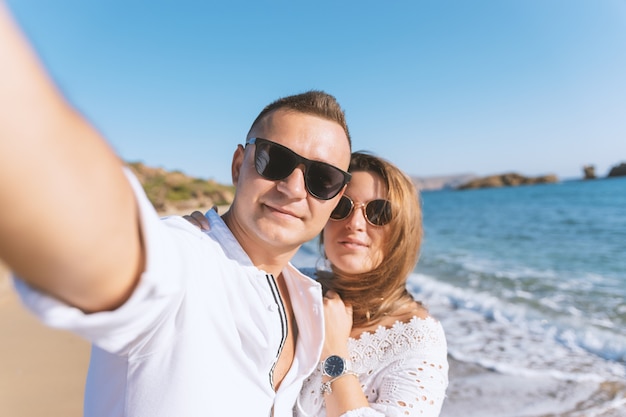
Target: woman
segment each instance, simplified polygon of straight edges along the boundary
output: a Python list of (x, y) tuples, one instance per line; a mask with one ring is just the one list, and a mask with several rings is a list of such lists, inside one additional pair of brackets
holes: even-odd
[[(426, 308), (414, 300), (406, 288), (407, 279), (417, 263), (422, 237), (421, 209), (416, 189), (409, 178), (388, 161), (364, 152), (354, 152), (349, 169), (352, 178), (322, 233), (320, 244), (331, 269), (315, 273), (325, 292), (325, 340), (319, 368), (306, 380), (294, 409), (294, 417), (416, 416), (431, 417), (439, 416), (448, 382), (447, 344), (441, 324), (430, 316)], [(200, 211), (184, 218), (199, 226), (206, 227), (206, 220)]]
[[(421, 209), (415, 187), (409, 178), (386, 160), (357, 151), (352, 157), (350, 168), (352, 179), (322, 234), (323, 249), (331, 268), (330, 272), (317, 271), (318, 279), (326, 292), (325, 299), (326, 333), (320, 368), (306, 380), (294, 411), (294, 416), (438, 416), (444, 399), (448, 381), (447, 347), (442, 327), (421, 304), (415, 301), (406, 289), (407, 278), (417, 263), (422, 235)], [(341, 358), (350, 359), (343, 370)]]

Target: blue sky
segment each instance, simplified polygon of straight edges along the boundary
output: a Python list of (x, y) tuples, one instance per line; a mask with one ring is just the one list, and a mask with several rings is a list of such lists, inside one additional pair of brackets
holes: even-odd
[(564, 179), (581, 177), (583, 164), (595, 164), (597, 175), (606, 176), (610, 167), (626, 160), (626, 0), (534, 0), (288, 1), (214, 1), (60, 0), (54, 1), (8, 0), (10, 8), (66, 97), (102, 132), (122, 158), (230, 183), (230, 160), (237, 143), (242, 143), (253, 119), (264, 106), (278, 97), (317, 88), (335, 95), (346, 111), (355, 149), (367, 149), (391, 160), (411, 175), (423, 177), (467, 173), (486, 175), (514, 171), (531, 176), (553, 173)]

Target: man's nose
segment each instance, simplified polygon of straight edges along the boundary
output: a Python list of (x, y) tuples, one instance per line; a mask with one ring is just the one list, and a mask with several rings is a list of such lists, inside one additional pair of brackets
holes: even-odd
[(278, 181), (277, 185), (277, 189), (281, 192), (287, 195), (292, 198), (306, 198), (307, 192), (305, 182), (305, 178), (304, 165), (299, 165), (301, 166), (296, 167), (291, 174), (282, 180)]

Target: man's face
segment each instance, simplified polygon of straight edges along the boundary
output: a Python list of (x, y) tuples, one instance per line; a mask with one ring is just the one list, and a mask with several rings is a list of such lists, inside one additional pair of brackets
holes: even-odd
[[(308, 193), (304, 181), (304, 165), (299, 166), (287, 177), (281, 180), (267, 180), (256, 172), (254, 157), (255, 145), (248, 145), (246, 149), (237, 151), (233, 163), (233, 178), (238, 186), (228, 221), (229, 227), (254, 262), (256, 254), (268, 254), (278, 256), (295, 251), (303, 243), (317, 236), (328, 220), (342, 193), (329, 200), (320, 200)], [(249, 138), (255, 137), (262, 138), (281, 144), (307, 159), (325, 162), (346, 171), (350, 160), (350, 149), (347, 137), (342, 127), (334, 122), (314, 116), (291, 111), (279, 110), (266, 116), (250, 133)]]

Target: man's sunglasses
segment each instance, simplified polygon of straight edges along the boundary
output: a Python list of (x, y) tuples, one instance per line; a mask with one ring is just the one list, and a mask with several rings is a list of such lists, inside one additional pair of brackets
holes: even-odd
[(321, 200), (329, 200), (336, 196), (351, 179), (351, 175), (332, 165), (323, 162), (306, 159), (286, 147), (263, 138), (250, 138), (246, 144), (255, 144), (255, 166), (258, 174), (269, 180), (281, 180), (287, 178), (298, 165), (304, 165), (304, 180), (307, 191), (314, 197)]
[(392, 217), (391, 208), (391, 204), (388, 200), (380, 199), (372, 200), (366, 203), (361, 203), (357, 205), (347, 196), (343, 195), (338, 204), (331, 214), (330, 219), (333, 220), (343, 220), (350, 216), (355, 208), (361, 208), (368, 223), (374, 226), (383, 226), (390, 222)]

